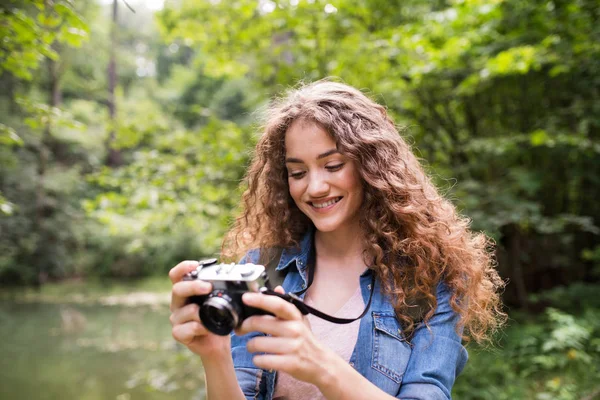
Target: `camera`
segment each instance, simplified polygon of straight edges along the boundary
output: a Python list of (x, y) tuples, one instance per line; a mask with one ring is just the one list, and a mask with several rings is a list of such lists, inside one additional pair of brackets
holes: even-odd
[(222, 336), (230, 334), (232, 330), (240, 326), (245, 319), (253, 315), (262, 315), (271, 314), (263, 310), (245, 305), (242, 301), (242, 295), (246, 292), (262, 292), (270, 288), (267, 274), (264, 266), (250, 263), (244, 264), (229, 264), (217, 263), (216, 259), (202, 260), (196, 270), (192, 271), (184, 276), (183, 280), (187, 281), (200, 280), (212, 283), (213, 289), (210, 294), (198, 296), (193, 296), (188, 299), (188, 303), (194, 303), (200, 305), (199, 316), (203, 324), (209, 331)]

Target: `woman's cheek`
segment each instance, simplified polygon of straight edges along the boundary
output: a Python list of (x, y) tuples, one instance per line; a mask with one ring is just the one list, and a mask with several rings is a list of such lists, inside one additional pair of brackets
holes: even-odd
[(299, 205), (301, 194), (302, 194), (301, 189), (301, 185), (299, 181), (294, 179), (289, 179), (288, 181), (290, 194), (293, 199), (296, 203), (298, 205)]

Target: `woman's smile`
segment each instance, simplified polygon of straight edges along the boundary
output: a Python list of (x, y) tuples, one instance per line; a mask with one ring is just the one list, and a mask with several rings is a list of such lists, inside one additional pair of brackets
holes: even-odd
[(308, 203), (318, 212), (327, 212), (333, 209), (335, 205), (336, 205), (341, 201), (343, 197), (339, 196), (340, 197), (333, 197), (328, 199), (309, 202)]

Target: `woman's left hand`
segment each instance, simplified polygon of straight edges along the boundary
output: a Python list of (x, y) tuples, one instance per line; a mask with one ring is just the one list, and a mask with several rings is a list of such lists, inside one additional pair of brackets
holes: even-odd
[[(271, 313), (276, 316), (267, 315), (253, 316), (246, 319), (235, 333), (242, 334), (257, 331), (265, 333), (272, 336), (259, 336), (248, 341), (247, 346), (248, 351), (252, 353), (268, 353), (253, 356), (253, 362), (257, 367), (268, 370), (272, 369), (284, 372), (299, 380), (314, 384), (318, 386), (331, 372), (327, 366), (330, 364), (332, 352), (317, 341), (312, 332), (308, 321), (294, 305), (276, 296), (267, 295), (256, 293), (245, 293), (242, 300), (246, 305), (262, 309)], [(284, 293), (283, 288), (279, 287), (274, 290), (280, 293)]]

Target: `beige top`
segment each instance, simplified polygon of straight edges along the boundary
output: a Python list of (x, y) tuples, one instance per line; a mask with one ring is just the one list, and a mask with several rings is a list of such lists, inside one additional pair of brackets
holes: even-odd
[[(309, 314), (307, 317), (314, 335), (321, 343), (332, 350), (348, 363), (357, 341), (360, 323), (360, 319), (348, 324), (335, 324)], [(286, 373), (278, 372), (278, 376), (275, 388), (273, 400), (303, 400), (305, 399), (324, 400), (325, 398), (316, 386), (295, 379)], [(363, 311), (365, 306), (359, 286), (355, 292), (350, 298), (333, 316), (340, 318), (355, 318)], [(309, 297), (305, 299), (305, 303), (314, 307)]]

